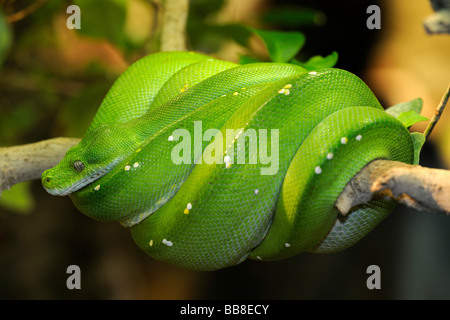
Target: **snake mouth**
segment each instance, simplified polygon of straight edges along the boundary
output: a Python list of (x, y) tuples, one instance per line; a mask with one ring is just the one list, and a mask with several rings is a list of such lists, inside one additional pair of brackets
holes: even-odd
[(109, 168), (105, 168), (93, 174), (89, 175), (82, 179), (74, 183), (67, 186), (63, 186), (62, 188), (53, 188), (48, 186), (51, 182), (52, 178), (45, 176), (42, 179), (43, 186), (46, 191), (50, 194), (60, 196), (66, 196), (79, 190), (106, 175), (110, 170)]
[(54, 171), (55, 167), (44, 172), (41, 180), (44, 188), (50, 195), (65, 196), (74, 193), (106, 175), (119, 164), (122, 159), (120, 156), (109, 163), (109, 164), (92, 168), (86, 172), (84, 172), (84, 176), (80, 176), (79, 174), (71, 179), (63, 176), (61, 177), (58, 173), (58, 169), (56, 172)]

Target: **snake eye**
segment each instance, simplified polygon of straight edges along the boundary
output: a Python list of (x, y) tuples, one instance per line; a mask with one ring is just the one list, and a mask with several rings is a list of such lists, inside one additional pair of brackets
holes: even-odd
[(78, 160), (73, 163), (73, 165), (74, 169), (78, 172), (82, 172), (84, 170), (85, 166), (83, 162)]

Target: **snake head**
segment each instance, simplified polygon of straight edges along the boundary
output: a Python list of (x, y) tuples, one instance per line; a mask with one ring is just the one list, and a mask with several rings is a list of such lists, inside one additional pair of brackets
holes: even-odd
[(122, 160), (128, 155), (129, 150), (132, 150), (134, 144), (138, 142), (137, 136), (123, 124), (119, 123), (117, 124), (109, 124), (100, 126), (87, 134), (79, 144), (69, 149), (60, 163), (54, 167), (45, 171), (42, 175), (41, 179), (43, 186), (47, 192), (53, 195), (65, 196), (77, 191), (89, 184), (105, 175), (110, 171)]

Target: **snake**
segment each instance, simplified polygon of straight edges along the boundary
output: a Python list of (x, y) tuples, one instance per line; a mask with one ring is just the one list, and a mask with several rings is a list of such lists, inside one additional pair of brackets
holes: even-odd
[(401, 122), (386, 112), (369, 87), (357, 76), (340, 68), (325, 68), (312, 71), (291, 63), (264, 62), (241, 64), (222, 60), (202, 53), (188, 51), (152, 53), (138, 60), (119, 76), (105, 96), (80, 143), (69, 149), (60, 163), (42, 173), (42, 186), (52, 195), (69, 196), (78, 210), (97, 221), (118, 222), (129, 230), (136, 245), (153, 258), (187, 269), (211, 271), (237, 265), (248, 259), (266, 261), (285, 259), (304, 252), (323, 253), (339, 252), (357, 243), (391, 213), (395, 204), (388, 200), (374, 199), (352, 208), (348, 215), (342, 217), (335, 204), (345, 187), (357, 173), (374, 160), (383, 159), (412, 164), (414, 160), (414, 148), (411, 134)]

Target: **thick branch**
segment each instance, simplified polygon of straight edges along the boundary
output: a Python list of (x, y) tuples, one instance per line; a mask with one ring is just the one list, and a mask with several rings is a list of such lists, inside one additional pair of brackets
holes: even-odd
[(352, 207), (361, 204), (366, 203), (372, 199), (381, 198), (393, 200), (415, 209), (429, 212), (450, 214), (450, 171), (446, 170), (426, 168), (416, 165), (409, 165), (399, 162), (383, 160), (376, 160), (370, 163), (353, 178), (346, 187), (341, 195), (336, 202), (336, 206), (343, 215), (346, 215)]
[(189, 4), (189, 0), (165, 0), (163, 24), (161, 34), (161, 51), (186, 51), (186, 29), (185, 31), (188, 16)]
[(39, 179), (43, 171), (52, 167), (59, 163), (68, 149), (78, 143), (81, 140), (77, 138), (56, 138), (25, 145), (0, 148), (0, 196), (4, 189), (8, 189), (13, 185), (17, 183), (30, 180)]

